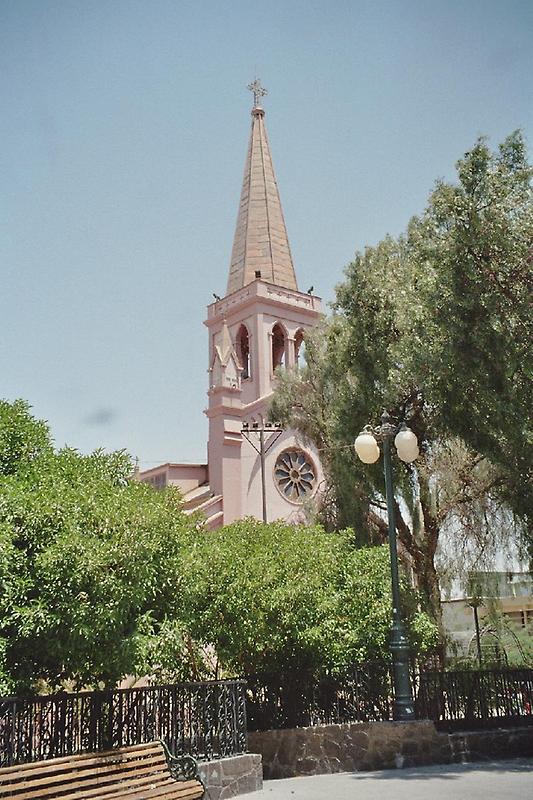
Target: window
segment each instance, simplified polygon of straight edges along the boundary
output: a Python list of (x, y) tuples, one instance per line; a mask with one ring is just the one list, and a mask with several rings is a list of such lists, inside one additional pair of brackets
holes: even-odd
[(525, 627), (524, 611), (520, 610), (510, 611), (504, 612), (504, 616), (506, 617), (515, 624), (520, 627)]
[(295, 365), (300, 369), (304, 364), (305, 344), (304, 337), (304, 333), (301, 329), (296, 333), (294, 342), (295, 356)]
[(273, 370), (279, 367), (285, 367), (285, 334), (280, 324), (276, 323), (272, 330), (272, 366)]
[(161, 490), (165, 488), (167, 484), (167, 477), (165, 472), (162, 472), (148, 478), (148, 482), (152, 485), (155, 490)]
[(310, 456), (302, 450), (295, 448), (282, 452), (277, 459), (274, 470), (275, 480), (278, 490), (282, 496), (292, 502), (301, 503), (306, 496), (312, 495), (316, 485), (316, 470)]
[(249, 333), (245, 325), (243, 323), (238, 330), (236, 343), (237, 347), (237, 354), (241, 365), (243, 369), (241, 376), (244, 379), (249, 378), (251, 374), (250, 351)]

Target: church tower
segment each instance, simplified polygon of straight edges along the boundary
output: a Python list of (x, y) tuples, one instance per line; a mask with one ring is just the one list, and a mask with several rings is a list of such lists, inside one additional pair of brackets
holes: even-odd
[(208, 468), (211, 496), (221, 499), (221, 512), (216, 524), (224, 524), (248, 516), (272, 520), (282, 518), (295, 521), (301, 518), (302, 502), (319, 491), (322, 475), (317, 454), (298, 443), (295, 432), (279, 430), (269, 422), (268, 412), (278, 369), (297, 369), (303, 353), (305, 331), (316, 323), (321, 313), (320, 298), (299, 292), (265, 125), (265, 114), (261, 101), (266, 92), (257, 80), (248, 87), (254, 92), (251, 130), (230, 265), (226, 295), (209, 306), (206, 323), (209, 333), (209, 381), (207, 414), (209, 421)]
[(249, 516), (270, 521), (281, 519), (297, 522), (302, 519), (303, 502), (319, 493), (323, 479), (318, 454), (310, 447), (299, 442), (296, 433), (271, 424), (268, 413), (279, 369), (296, 369), (303, 356), (305, 332), (316, 323), (321, 313), (320, 299), (312, 294), (299, 292), (265, 125), (265, 113), (260, 102), (266, 93), (257, 80), (248, 87), (254, 94), (251, 130), (231, 258), (226, 295), (208, 306), (206, 325), (209, 337), (209, 376), (207, 417), (209, 422), (208, 464), (166, 463), (139, 474), (139, 478), (157, 488), (174, 485), (182, 491), (185, 512), (200, 511), (205, 515), (209, 529)]

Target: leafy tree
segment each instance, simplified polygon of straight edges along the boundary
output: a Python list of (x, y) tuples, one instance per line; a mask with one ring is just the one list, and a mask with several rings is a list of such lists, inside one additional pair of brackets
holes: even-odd
[(181, 510), (180, 497), (173, 491), (158, 493), (146, 485), (129, 480), (133, 465), (124, 453), (81, 455), (69, 448), (54, 453), (45, 425), (32, 419), (26, 404), (3, 404), (0, 425), (0, 464), (4, 465), (0, 481), (0, 655), (4, 691), (30, 691), (43, 681), (49, 687), (113, 684), (129, 671), (150, 669), (152, 664), (141, 661), (148, 638), (157, 639), (168, 616), (176, 615), (180, 591), (179, 557), (184, 533), (191, 523)]
[(528, 523), (532, 515), (532, 494), (527, 489), (533, 479), (533, 434), (530, 411), (533, 367), (531, 298), (533, 287), (533, 213), (532, 170), (521, 134), (515, 131), (493, 154), (482, 138), (457, 164), (459, 181), (454, 186), (439, 182), (423, 216), (410, 224), (409, 241), (423, 311), (413, 327), (413, 347), (420, 352), (415, 359), (409, 357), (409, 372), (417, 373), (423, 381), (428, 400), (437, 406), (442, 426), (451, 434), (460, 437), (475, 451), (490, 459), (501, 470), (500, 490), (515, 513)]
[(29, 405), (24, 400), (17, 400), (12, 403), (0, 399), (0, 476), (14, 475), (28, 469), (37, 460), (46, 454), (50, 454), (53, 449), (48, 427), (43, 421), (36, 420), (31, 414)]
[[(364, 541), (379, 541), (387, 534), (381, 465), (362, 467), (353, 454), (351, 444), (365, 423), (378, 420), (383, 407), (397, 420), (406, 420), (418, 436), (422, 453), (415, 465), (396, 464), (396, 526), (403, 553), (432, 618), (440, 622), (440, 595), (435, 560), (441, 534), (460, 525), (466, 537), (482, 529), (485, 536), (495, 533), (485, 521), (499, 513), (503, 501), (510, 501), (516, 514), (528, 515), (523, 489), (528, 431), (524, 429), (527, 370), (525, 354), (529, 321), (525, 299), (530, 273), (532, 202), (528, 183), (530, 175), (521, 138), (515, 134), (492, 156), (482, 141), (458, 165), (459, 186), (438, 185), (422, 218), (411, 221), (407, 235), (396, 240), (390, 237), (355, 257), (338, 289), (333, 316), (307, 337), (305, 369), (281, 374), (271, 413), (317, 444), (329, 480), (321, 516), (332, 527), (356, 524)], [(495, 427), (487, 434), (489, 408), (498, 407)], [(509, 445), (495, 454), (498, 440)], [(513, 419), (506, 425), (505, 407)], [(479, 257), (469, 255), (474, 243)], [(518, 457), (513, 450), (520, 443), (522, 450)], [(508, 323), (500, 316), (512, 315)]]
[[(156, 680), (203, 679), (217, 673), (216, 661), (225, 673), (271, 672), (296, 674), (321, 669), (339, 670), (361, 660), (378, 662), (387, 660), (390, 617), (390, 579), (386, 549), (353, 550), (353, 532), (332, 536), (320, 529), (245, 521), (212, 533), (182, 512), (179, 495), (171, 490), (160, 492), (130, 479), (132, 463), (124, 453), (82, 455), (68, 448), (55, 453), (46, 426), (33, 419), (27, 404), (2, 404), (0, 441), (8, 443), (0, 454), (0, 463), (7, 465), (0, 479), (0, 692), (5, 693), (113, 684), (127, 674), (149, 674)], [(409, 616), (423, 653), (431, 646), (432, 628), (416, 610), (415, 598), (406, 593)], [(13, 441), (18, 441), (18, 459), (7, 458)]]
[[(189, 549), (184, 552), (184, 606), (193, 639), (213, 645), (224, 673), (236, 675), (274, 674), (295, 676), (321, 670), (339, 671), (360, 662), (387, 663), (389, 656), (388, 641), (391, 621), (390, 576), (387, 548), (354, 549), (352, 531), (331, 535), (319, 527), (294, 526), (279, 522), (264, 524), (252, 519), (247, 519), (213, 532), (200, 531)], [(414, 597), (407, 592), (406, 603), (420, 653), (425, 653), (435, 643), (435, 630), (424, 615), (417, 614)]]

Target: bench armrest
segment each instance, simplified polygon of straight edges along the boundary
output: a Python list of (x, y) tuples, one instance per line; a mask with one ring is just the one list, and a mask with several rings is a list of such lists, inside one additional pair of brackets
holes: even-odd
[(197, 761), (191, 755), (186, 755), (176, 756), (171, 753), (165, 742), (161, 740), (161, 743), (165, 752), (170, 773), (174, 779), (179, 781), (192, 780), (196, 780), (202, 783), (198, 773)]

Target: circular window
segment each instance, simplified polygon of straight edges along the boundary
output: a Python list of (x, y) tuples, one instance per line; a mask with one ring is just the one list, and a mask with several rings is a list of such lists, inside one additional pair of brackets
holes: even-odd
[(277, 459), (274, 470), (275, 483), (282, 496), (289, 501), (298, 503), (313, 493), (316, 483), (316, 469), (311, 459), (304, 451), (297, 449), (290, 449), (281, 453)]

